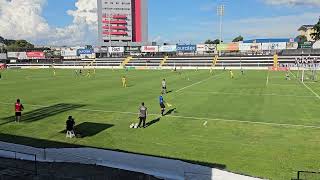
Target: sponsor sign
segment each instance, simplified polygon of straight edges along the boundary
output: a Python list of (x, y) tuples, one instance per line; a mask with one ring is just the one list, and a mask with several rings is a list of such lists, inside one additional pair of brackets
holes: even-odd
[(217, 50), (220, 51), (226, 51), (228, 47), (228, 44), (218, 44), (217, 46)]
[(26, 53), (27, 52), (8, 52), (8, 58), (11, 58), (20, 59), (18, 60), (23, 59), (28, 59)]
[(299, 46), (299, 48), (304, 49), (311, 49), (312, 47), (312, 42), (303, 42), (305, 43), (300, 43)]
[(206, 51), (206, 47), (205, 49), (206, 45), (204, 44), (197, 44), (196, 47), (197, 45), (197, 50), (195, 51), (200, 52), (205, 52)]
[(44, 52), (27, 52), (26, 54), (28, 58), (35, 59), (45, 59), (45, 55)]
[(230, 51), (239, 51), (239, 44), (237, 43), (231, 43), (227, 45), (227, 50)]
[(163, 45), (165, 46), (160, 46), (159, 48), (159, 52), (176, 52), (177, 50), (177, 46), (175, 45)]
[(140, 51), (140, 47), (135, 46), (133, 47), (125, 47), (125, 50), (124, 51), (129, 53), (132, 52), (139, 53)]
[(178, 52), (196, 52), (197, 48), (197, 46), (195, 45), (177, 45), (177, 47), (176, 47)]
[(108, 47), (108, 52), (111, 53), (123, 53), (124, 51), (124, 47)]
[(239, 46), (239, 50), (242, 51), (258, 51), (262, 50), (262, 44), (260, 43), (240, 43)]
[(159, 52), (159, 47), (157, 46), (142, 46), (141, 48), (141, 52), (152, 52), (150, 53), (154, 52), (152, 53), (156, 52)]
[(78, 49), (77, 52), (78, 56), (79, 55), (85, 54), (83, 55), (89, 54), (93, 54), (94, 53), (93, 49)]
[(0, 53), (0, 59), (7, 59), (7, 54), (5, 53)]
[(6, 69), (6, 65), (2, 63), (0, 63), (0, 69)]
[(294, 42), (291, 42), (287, 43), (287, 45), (286, 49), (297, 49), (298, 47), (298, 43)]
[(262, 50), (281, 50), (286, 49), (287, 45), (287, 43), (285, 42), (281, 42), (277, 43), (262, 43)]
[(75, 49), (66, 49), (61, 51), (61, 56), (66, 57), (73, 57), (77, 56), (77, 50)]
[(318, 41), (316, 41), (313, 45), (313, 49), (320, 49), (320, 40)]
[(213, 44), (197, 44), (197, 52), (215, 52), (217, 49), (217, 45)]

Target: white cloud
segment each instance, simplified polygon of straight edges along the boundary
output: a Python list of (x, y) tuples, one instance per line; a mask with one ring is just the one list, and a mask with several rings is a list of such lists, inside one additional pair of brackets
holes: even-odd
[(302, 5), (313, 6), (320, 6), (320, 0), (263, 0), (267, 3), (273, 5), (283, 5), (298, 6)]
[(73, 17), (73, 23), (63, 28), (57, 28), (51, 27), (45, 19), (41, 16), (44, 6), (47, 2), (47, 0), (0, 0), (0, 35), (6, 38), (15, 39), (26, 39), (37, 44), (64, 45), (78, 45), (90, 43), (90, 44), (95, 43), (97, 34), (97, 5), (95, 0), (78, 0), (75, 4), (76, 10), (69, 10), (67, 13)]

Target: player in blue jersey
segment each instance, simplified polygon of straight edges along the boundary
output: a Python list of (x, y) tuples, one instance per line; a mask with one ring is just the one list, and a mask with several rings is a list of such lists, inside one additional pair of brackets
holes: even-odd
[(165, 108), (166, 108), (164, 99), (162, 95), (160, 95), (159, 100), (161, 111), (161, 115), (164, 116)]

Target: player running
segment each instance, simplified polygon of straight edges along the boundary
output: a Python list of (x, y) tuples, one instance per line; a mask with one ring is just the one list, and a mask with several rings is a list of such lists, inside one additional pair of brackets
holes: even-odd
[(230, 75), (231, 79), (234, 79), (234, 74), (232, 70), (230, 70)]
[(159, 100), (161, 111), (161, 115), (164, 116), (165, 108), (166, 108), (164, 99), (162, 95), (160, 95)]
[(122, 79), (122, 87), (126, 88), (127, 86), (127, 80), (125, 76), (123, 76)]
[(162, 94), (166, 94), (167, 92), (166, 81), (164, 78), (162, 81)]
[(22, 113), (23, 109), (24, 111), (24, 106), (21, 104), (20, 99), (17, 99), (16, 103), (15, 104), (15, 122), (18, 122), (19, 123), (21, 119)]

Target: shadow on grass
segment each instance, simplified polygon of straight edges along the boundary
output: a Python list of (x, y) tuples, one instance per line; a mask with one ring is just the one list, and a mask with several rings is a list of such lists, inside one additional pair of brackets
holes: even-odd
[(153, 125), (159, 122), (161, 118), (160, 117), (158, 118), (153, 120), (146, 123), (146, 127), (148, 127)]
[[(91, 137), (100, 133), (101, 132), (114, 126), (114, 125), (109, 124), (95, 123), (89, 122), (85, 122), (75, 126), (74, 128), (77, 135), (77, 137), (83, 138), (87, 137)], [(66, 133), (66, 130), (62, 131), (59, 133)]]
[(190, 163), (195, 164), (201, 165), (213, 168), (222, 169), (220, 170), (226, 169), (227, 166), (223, 164), (219, 164), (215, 163), (205, 162), (190, 160), (175, 158), (168, 157), (162, 156), (158, 156), (140, 153), (135, 153), (127, 151), (125, 151), (117, 149), (99, 148), (90, 146), (84, 146), (75, 144), (60, 142), (53, 141), (41, 139), (12, 135), (0, 133), (0, 141), (11, 143), (19, 144), (23, 145), (30, 146), (37, 148), (82, 148), (86, 147), (99, 149), (108, 150), (133, 154), (148, 156), (155, 157), (164, 158), (174, 160), (178, 160)]
[[(22, 113), (21, 123), (22, 122), (32, 122), (44, 119), (62, 113), (79, 108), (83, 107), (86, 105), (74, 104), (70, 104), (63, 103), (59, 104), (56, 104), (51, 106), (43, 107), (40, 108), (35, 110), (24, 113)], [(8, 117), (1, 119), (7, 122), (5, 122), (0, 124), (1, 125), (7, 124), (12, 122), (15, 121), (15, 116), (11, 116), (9, 117)]]
[(166, 112), (164, 116), (166, 116), (172, 114), (176, 109), (175, 107), (174, 109), (170, 109), (170, 110)]

